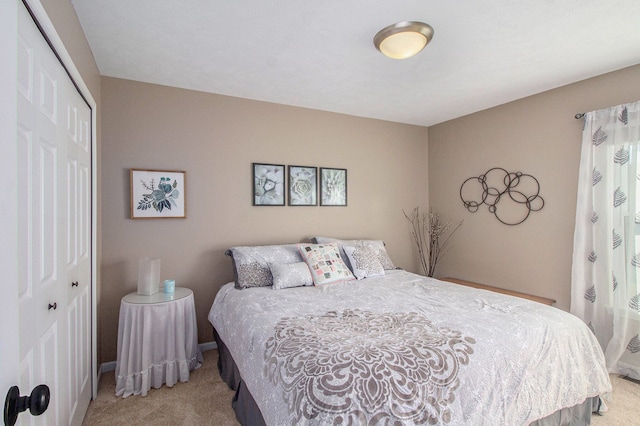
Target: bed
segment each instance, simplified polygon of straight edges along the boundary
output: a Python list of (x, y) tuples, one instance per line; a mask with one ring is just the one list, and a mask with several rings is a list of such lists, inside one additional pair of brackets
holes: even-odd
[[(232, 257), (235, 279), (218, 290), (209, 315), (220, 354), (218, 368), (223, 379), (236, 393), (232, 405), (242, 425), (400, 425), (586, 425), (599, 404), (599, 396), (612, 391), (601, 348), (588, 327), (578, 318), (559, 309), (528, 300), (462, 286), (395, 269), (380, 241), (316, 239), (316, 244), (304, 244), (231, 248), (227, 253)], [(321, 255), (308, 257), (307, 253), (320, 250)]]

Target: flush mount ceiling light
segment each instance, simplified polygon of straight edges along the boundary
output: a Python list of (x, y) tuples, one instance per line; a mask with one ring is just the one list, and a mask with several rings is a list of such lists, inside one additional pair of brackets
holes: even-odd
[(373, 41), (376, 48), (386, 56), (395, 59), (404, 59), (413, 56), (421, 51), (431, 40), (434, 34), (434, 29), (429, 25), (425, 23), (412, 21), (404, 21), (389, 26), (379, 31), (375, 36)]

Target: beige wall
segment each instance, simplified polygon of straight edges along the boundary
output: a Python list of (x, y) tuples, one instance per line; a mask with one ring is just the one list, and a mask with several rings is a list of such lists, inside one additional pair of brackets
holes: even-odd
[[(455, 236), (452, 249), (437, 270), (437, 276), (451, 276), (556, 299), (558, 308), (568, 310), (570, 302), (571, 268), (578, 172), (583, 121), (574, 119), (575, 114), (604, 108), (640, 99), (640, 65), (587, 80), (434, 126), (429, 128), (429, 181), (430, 205), (445, 218), (464, 219), (464, 224)], [(521, 225), (507, 226), (500, 223), (484, 208), (473, 214), (465, 209), (459, 196), (460, 187), (467, 178), (480, 175), (494, 166), (533, 175), (539, 180), (545, 205), (541, 211), (534, 213)]]
[[(136, 290), (138, 258), (159, 256), (162, 260), (162, 279), (175, 278), (177, 285), (192, 288), (195, 294), (200, 342), (212, 341), (212, 329), (206, 318), (218, 288), (233, 278), (231, 261), (223, 252), (231, 246), (289, 243), (305, 241), (315, 235), (385, 239), (389, 254), (397, 265), (413, 271), (416, 267), (407, 224), (401, 210), (427, 204), (427, 128), (379, 121), (104, 77), (102, 81), (102, 165), (103, 240), (101, 317), (103, 361), (115, 360), (119, 303), (123, 296)], [(348, 207), (252, 207), (251, 202), (251, 162), (348, 168)], [(130, 220), (129, 167), (187, 171), (187, 219)]]

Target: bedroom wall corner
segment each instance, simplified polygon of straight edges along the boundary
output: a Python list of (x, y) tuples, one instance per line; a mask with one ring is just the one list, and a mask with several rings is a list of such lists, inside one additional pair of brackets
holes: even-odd
[[(447, 218), (464, 219), (463, 225), (454, 237), (450, 253), (441, 262), (436, 276), (448, 276), (555, 299), (557, 308), (570, 310), (571, 271), (578, 173), (583, 120), (574, 118), (574, 114), (640, 100), (640, 65), (638, 65), (565, 86), (434, 126), (429, 128), (429, 181), (430, 205)], [(520, 225), (508, 226), (501, 223), (483, 206), (474, 214), (466, 210), (459, 194), (461, 185), (467, 178), (480, 175), (494, 167), (501, 167), (510, 171), (531, 174), (539, 181), (545, 204), (542, 210), (533, 213)]]

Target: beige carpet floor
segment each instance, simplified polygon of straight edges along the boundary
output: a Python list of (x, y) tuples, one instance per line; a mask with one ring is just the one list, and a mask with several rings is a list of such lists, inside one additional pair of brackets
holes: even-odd
[[(217, 350), (204, 352), (204, 362), (201, 368), (192, 372), (189, 383), (178, 383), (171, 388), (164, 386), (159, 389), (151, 389), (146, 397), (132, 396), (124, 399), (115, 396), (115, 379), (113, 371), (102, 375), (99, 386), (98, 396), (90, 405), (83, 423), (84, 426), (103, 425), (165, 425), (170, 426), (189, 425), (235, 426), (239, 425), (231, 408), (231, 400), (234, 394), (221, 379), (217, 371)], [(623, 379), (612, 374), (613, 392), (608, 402), (609, 411), (602, 416), (593, 416), (592, 426), (640, 426), (640, 385)]]
[(164, 386), (158, 389), (151, 389), (146, 396), (132, 396), (125, 398), (115, 397), (115, 373), (111, 372), (103, 374), (100, 380), (97, 399), (91, 401), (82, 426), (105, 425), (156, 425), (161, 426), (198, 425), (235, 426), (239, 424), (230, 405), (234, 394), (221, 379), (217, 369), (218, 350), (204, 351), (204, 362), (200, 368), (191, 372), (189, 382), (176, 384), (171, 388)]

